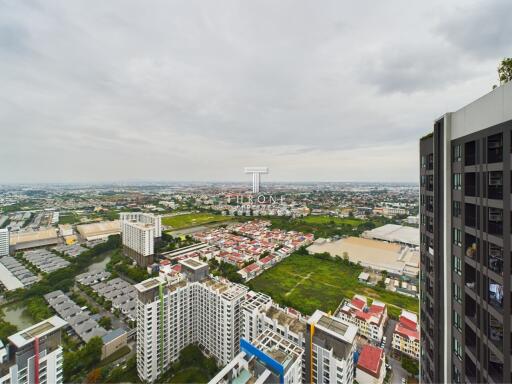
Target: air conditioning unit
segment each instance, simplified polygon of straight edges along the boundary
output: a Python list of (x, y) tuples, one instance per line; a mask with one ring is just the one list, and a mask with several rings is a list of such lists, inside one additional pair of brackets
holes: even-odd
[(489, 213), (489, 220), (496, 222), (501, 222), (502, 220), (502, 216), (501, 214), (493, 213)]
[(500, 178), (490, 178), (489, 183), (489, 185), (494, 186), (500, 186), (504, 183), (502, 183), (502, 179)]
[(501, 148), (502, 146), (502, 141), (500, 140), (498, 141), (488, 141), (488, 149), (494, 149)]

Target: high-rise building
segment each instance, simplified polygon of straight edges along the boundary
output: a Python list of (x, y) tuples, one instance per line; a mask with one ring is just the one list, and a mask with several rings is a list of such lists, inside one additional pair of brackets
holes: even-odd
[(330, 383), (345, 384), (349, 384), (353, 382), (354, 374), (354, 354), (356, 350), (355, 340), (358, 329), (356, 325), (351, 324), (318, 310), (307, 320), (308, 325), (306, 329), (306, 349), (305, 347), (306, 382), (317, 384)]
[(511, 270), (511, 224), (512, 82), (498, 88), (455, 112), (447, 113), (434, 122), (433, 132), (420, 139), (420, 167), (421, 299), (420, 323), (421, 329), (421, 380), (426, 383), (451, 382), (511, 382)]
[(10, 239), (9, 229), (0, 229), (0, 257), (7, 256), (9, 255)]
[(0, 340), (0, 383), (6, 383), (29, 384), (33, 383), (46, 384), (59, 384), (63, 383), (63, 351), (61, 344), (61, 329), (66, 326), (67, 322), (57, 316), (54, 316), (8, 337), (9, 343), (4, 346)]
[(162, 236), (161, 221), (161, 216), (149, 213), (137, 212), (120, 212), (121, 231), (122, 229), (122, 223), (126, 221), (137, 222), (145, 224), (150, 224), (154, 226), (154, 234), (156, 238), (160, 238)]
[(241, 352), (222, 369), (208, 384), (264, 383), (300, 384), (304, 382), (302, 375), (302, 369), (304, 350), (299, 346), (291, 342), (281, 335), (269, 329), (267, 329), (261, 333), (259, 337), (252, 342), (242, 339), (241, 342)]
[(132, 221), (123, 221), (121, 226), (122, 228), (122, 233), (123, 253), (137, 262), (139, 266), (145, 267), (153, 263), (155, 231), (153, 225)]
[(147, 280), (134, 286), (138, 292), (137, 315), (137, 368), (139, 376), (144, 381), (153, 382), (168, 369), (170, 364), (178, 359), (180, 350), (193, 343), (197, 343), (208, 353), (214, 356), (220, 365), (228, 364), (239, 352), (241, 305), (247, 291), (246, 287), (221, 279), (208, 277), (208, 265), (195, 259), (181, 260), (182, 274), (176, 277), (167, 279), (160, 277)]

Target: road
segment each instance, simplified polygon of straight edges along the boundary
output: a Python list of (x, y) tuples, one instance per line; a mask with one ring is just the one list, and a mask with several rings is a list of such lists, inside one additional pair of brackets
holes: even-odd
[(408, 373), (402, 368), (401, 363), (392, 357), (392, 344), (393, 332), (397, 323), (398, 322), (389, 318), (385, 331), (386, 340), (385, 351), (386, 357), (386, 361), (392, 368), (392, 373), (391, 384), (401, 384), (401, 380), (408, 377)]

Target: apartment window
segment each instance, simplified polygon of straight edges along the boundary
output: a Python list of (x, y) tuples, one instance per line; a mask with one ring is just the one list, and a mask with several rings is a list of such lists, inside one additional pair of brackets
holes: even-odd
[(453, 201), (452, 204), (452, 213), (454, 217), (460, 217), (461, 213), (461, 202), (459, 201)]
[(453, 189), (456, 190), (461, 190), (462, 186), (462, 177), (460, 173), (454, 173), (453, 176)]
[(462, 346), (458, 339), (454, 338), (453, 339), (453, 351), (456, 356), (461, 360), (462, 360)]
[(462, 233), (460, 229), (454, 228), (452, 230), (453, 240), (453, 244), (459, 246), (463, 245), (462, 244)]
[(461, 332), (462, 330), (462, 320), (461, 316), (458, 312), (454, 311), (453, 312), (453, 324), (456, 329)]
[(453, 263), (452, 268), (453, 266), (453, 271), (459, 275), (461, 275), (462, 266), (462, 262), (460, 258), (456, 256), (452, 256)]
[(423, 155), (421, 157), (421, 166), (422, 168), (426, 168), (427, 163), (426, 161), (426, 157), (427, 156)]
[(460, 145), (455, 145), (453, 148), (453, 161), (456, 162), (460, 162), (462, 159), (462, 145), (458, 144)]
[(462, 303), (462, 291), (461, 287), (454, 283), (453, 284), (453, 294), (454, 300), (458, 302), (458, 303)]

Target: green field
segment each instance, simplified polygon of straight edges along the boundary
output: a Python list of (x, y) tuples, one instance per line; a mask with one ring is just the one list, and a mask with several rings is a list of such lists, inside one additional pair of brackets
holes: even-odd
[(354, 294), (359, 294), (388, 303), (390, 305), (389, 312), (395, 318), (400, 311), (398, 307), (407, 309), (418, 313), (418, 300), (385, 290), (380, 288), (368, 286), (359, 282), (357, 278), (363, 267), (349, 265), (340, 259), (336, 261), (323, 259), (316, 256), (295, 253), (275, 266), (247, 283), (252, 289), (268, 294), (278, 303), (295, 308), (305, 314), (310, 315), (317, 309), (334, 312), (343, 298), (352, 298)]
[(303, 219), (304, 222), (312, 224), (326, 224), (347, 225), (351, 225), (352, 227), (356, 227), (364, 221), (357, 218), (349, 218), (351, 217), (344, 218), (325, 216), (308, 216)]
[(172, 227), (172, 229), (179, 229), (201, 225), (211, 223), (226, 221), (232, 220), (234, 218), (230, 216), (224, 216), (215, 214), (207, 213), (194, 213), (190, 214), (186, 214), (175, 216), (162, 218), (162, 224), (168, 226)]
[(284, 230), (294, 230), (306, 233), (313, 233), (316, 238), (327, 238), (337, 236), (357, 236), (364, 231), (377, 227), (390, 222), (388, 219), (378, 217), (366, 220), (363, 220), (351, 217), (342, 218), (323, 215), (321, 216), (309, 216), (302, 218), (274, 217), (270, 218), (272, 224), (272, 228), (278, 228)]

